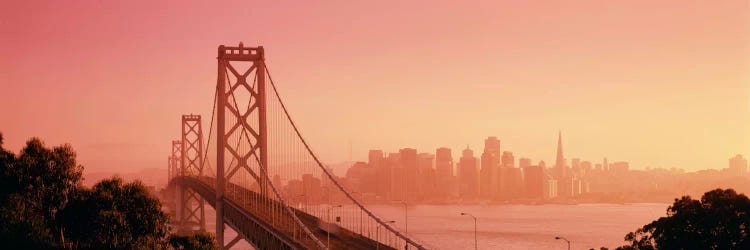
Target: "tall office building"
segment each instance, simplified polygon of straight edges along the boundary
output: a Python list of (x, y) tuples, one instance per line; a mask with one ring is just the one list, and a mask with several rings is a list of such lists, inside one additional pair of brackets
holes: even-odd
[(410, 200), (414, 197), (416, 197), (419, 190), (418, 176), (417, 157), (417, 150), (412, 148), (404, 148), (399, 150), (401, 165), (403, 167), (405, 176), (405, 182), (400, 188), (404, 191), (408, 193), (408, 199)]
[(436, 172), (436, 179), (437, 187), (435, 191), (437, 198), (444, 199), (448, 199), (451, 192), (452, 183), (454, 183), (453, 162), (451, 150), (450, 148), (441, 147), (436, 150), (435, 162)]
[(384, 154), (382, 150), (369, 150), (368, 155), (368, 165), (373, 166), (371, 167), (380, 168), (383, 163), (384, 158)]
[(545, 175), (544, 186), (544, 198), (548, 199), (557, 197), (558, 195), (558, 181), (550, 175)]
[(557, 178), (557, 182), (558, 186), (557, 192), (558, 196), (563, 197), (570, 197), (574, 195), (573, 188), (573, 176), (567, 175), (569, 176), (564, 176), (560, 178)]
[(564, 156), (563, 155), (563, 151), (561, 135), (561, 131), (559, 131), (558, 138), (557, 149), (555, 166), (554, 164), (553, 169), (553, 177), (559, 179), (566, 175), (565, 170), (565, 165), (566, 165)]
[(426, 198), (430, 198), (434, 197), (434, 191), (436, 184), (435, 174), (435, 170), (433, 166), (435, 156), (429, 153), (419, 153), (417, 156), (417, 167), (418, 171), (417, 186), (417, 199), (422, 200)]
[(748, 166), (747, 160), (741, 155), (739, 154), (734, 157), (729, 159), (729, 169), (732, 174), (738, 176), (743, 176), (747, 174), (747, 170)]
[(381, 199), (385, 199), (389, 193), (390, 189), (390, 169), (387, 164), (386, 159), (382, 150), (370, 150), (368, 153), (368, 165), (375, 169), (377, 184), (375, 188), (376, 195), (380, 197)]
[(592, 163), (589, 161), (582, 161), (580, 164), (582, 171), (584, 176), (588, 175), (594, 170), (592, 167)]
[(388, 170), (387, 182), (380, 184), (388, 186), (388, 191), (387, 196), (384, 196), (385, 200), (401, 200), (406, 199), (402, 188), (405, 184), (406, 180), (403, 167), (401, 165), (401, 157), (399, 153), (389, 153), (385, 161), (387, 166)]
[(532, 166), (532, 162), (531, 159), (527, 158), (519, 158), (519, 167), (523, 169), (524, 168), (531, 166)]
[(580, 162), (580, 159), (578, 158), (573, 158), (571, 161), (571, 175), (579, 176), (579, 178), (582, 174)]
[(503, 151), (501, 159), (501, 165), (498, 172), (498, 188), (497, 197), (501, 199), (510, 199), (514, 197), (522, 187), (520, 187), (521, 183), (522, 177), (520, 170), (514, 167), (514, 157), (511, 151)]
[(540, 199), (544, 197), (544, 193), (545, 179), (544, 172), (542, 168), (538, 166), (527, 166), (523, 168), (524, 178), (524, 192), (525, 198), (532, 199)]
[(477, 198), (478, 194), (478, 180), (477, 159), (473, 155), (473, 151), (468, 147), (462, 152), (462, 156), (458, 164), (459, 172), (459, 194), (462, 199), (473, 199)]
[(492, 198), (495, 194), (497, 187), (497, 175), (500, 153), (500, 142), (495, 136), (486, 138), (484, 150), (481, 157), (480, 184), (480, 196), (484, 198)]
[(346, 181), (354, 191), (361, 193), (375, 193), (378, 183), (375, 178), (376, 174), (375, 168), (364, 162), (355, 162), (346, 172)]
[(563, 153), (563, 147), (562, 145), (561, 130), (558, 135), (558, 140), (556, 160), (555, 165), (553, 169), (553, 178), (555, 178), (558, 186), (556, 192), (557, 196), (568, 197), (573, 196), (573, 177), (567, 169), (566, 162)]
[(627, 162), (615, 162), (611, 164), (610, 164), (609, 168), (610, 172), (615, 173), (613, 174), (619, 175), (627, 173), (629, 170), (629, 163)]
[(602, 166), (604, 171), (610, 171), (610, 167), (608, 163), (606, 156), (603, 160), (603, 162)]
[(500, 166), (507, 168), (511, 168), (515, 167), (514, 161), (515, 163), (514, 157), (512, 152), (508, 151), (504, 151), (502, 154), (502, 165)]

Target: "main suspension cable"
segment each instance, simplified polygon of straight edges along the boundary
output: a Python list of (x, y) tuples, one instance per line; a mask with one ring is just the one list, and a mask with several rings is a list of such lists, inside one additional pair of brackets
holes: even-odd
[(425, 247), (399, 232), (386, 223), (366, 208), (350, 195), (351, 194), (344, 189), (327, 169), (313, 152), (311, 148), (304, 138), (296, 125), (292, 119), (287, 109), (282, 100), (272, 79), (272, 77), (267, 65), (266, 65), (265, 69), (275, 95), (293, 129), (313, 159), (335, 186), (347, 196), (354, 203), (380, 224), (382, 226), (407, 242), (422, 250), (426, 249)]

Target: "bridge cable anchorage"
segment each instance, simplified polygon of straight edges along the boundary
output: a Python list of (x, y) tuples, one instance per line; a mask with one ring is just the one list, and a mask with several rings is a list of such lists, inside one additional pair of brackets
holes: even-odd
[[(282, 205), (284, 210), (293, 218), (298, 227), (302, 228), (306, 235), (315, 242), (319, 249), (330, 249), (325, 245), (324, 245), (298, 217), (294, 211), (289, 207), (286, 201), (277, 190), (272, 183), (267, 171), (263, 171), (261, 170), (259, 175), (268, 183), (277, 199), (279, 200)], [(243, 128), (237, 141), (237, 148), (242, 141), (243, 134), (250, 147), (250, 152), (258, 163), (260, 168), (268, 169), (266, 165), (265, 167), (257, 154), (257, 150), (253, 150), (253, 144), (246, 132), (246, 128), (242, 124)], [(233, 92), (230, 93), (232, 99), (232, 103), (235, 109), (239, 112), (238, 104)], [(263, 183), (258, 178), (256, 174), (252, 176), (255, 177), (257, 183)], [(252, 82), (254, 86), (257, 82), (257, 74)], [(248, 99), (248, 110), (253, 98)], [(235, 157), (232, 157), (229, 167), (233, 164)], [(226, 79), (229, 79), (228, 72), (225, 72), (227, 77)]]
[(353, 198), (351, 194), (343, 188), (318, 158), (314, 153), (309, 145), (303, 137), (301, 133), (291, 117), (279, 94), (267, 65), (264, 66), (265, 70), (267, 74), (274, 93), (286, 117), (297, 136), (301, 141), (310, 155), (325, 174), (338, 189), (342, 192), (355, 204), (362, 210), (364, 211), (379, 224), (403, 240), (421, 250), (427, 249), (422, 244), (418, 243), (407, 236), (394, 229), (373, 213), (362, 205), (360, 202)]

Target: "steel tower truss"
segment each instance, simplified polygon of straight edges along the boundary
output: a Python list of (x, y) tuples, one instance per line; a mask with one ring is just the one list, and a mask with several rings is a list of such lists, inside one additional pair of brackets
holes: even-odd
[[(222, 200), (224, 196), (225, 186), (238, 171), (243, 170), (255, 179), (263, 196), (268, 196), (268, 184), (266, 179), (268, 162), (267, 153), (266, 102), (266, 91), (265, 87), (266, 73), (263, 47), (244, 47), (241, 42), (238, 47), (219, 46), (218, 50), (217, 103), (217, 162), (216, 215), (216, 237), (220, 246), (223, 247), (224, 220), (222, 215), (224, 211)], [(234, 66), (231, 62), (238, 64), (249, 64), (248, 69), (241, 69)], [(241, 102), (238, 106), (237, 96), (249, 96), (249, 100)], [(250, 162), (259, 161), (257, 170), (252, 169)], [(239, 108), (245, 104), (247, 108)], [(248, 146), (240, 147), (240, 143)]]
[[(201, 119), (201, 115), (182, 115), (181, 129), (180, 154), (180, 176), (187, 176), (202, 177), (204, 164), (203, 153), (203, 137)], [(180, 190), (180, 197), (178, 205), (179, 212), (178, 214), (180, 221), (180, 230), (191, 232), (196, 230), (205, 231), (205, 217), (204, 200), (194, 190), (182, 187)]]

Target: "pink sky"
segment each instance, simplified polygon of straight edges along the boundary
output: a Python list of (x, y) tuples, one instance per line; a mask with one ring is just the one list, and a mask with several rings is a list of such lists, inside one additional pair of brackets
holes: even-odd
[(129, 1), (17, 1), (1, 4), (0, 17), (0, 129), (6, 137), (6, 146), (17, 152), (28, 137), (41, 136), (50, 146), (69, 142), (79, 151), (79, 158), (89, 171), (129, 172), (142, 168), (165, 168), (171, 140), (178, 137), (181, 113), (198, 113), (209, 117), (216, 78), (216, 47), (220, 44), (264, 45), (275, 81), (303, 131), (323, 159), (332, 163), (349, 159), (348, 140), (353, 142), (354, 160), (365, 160), (368, 148), (395, 151), (403, 146), (430, 152), (443, 145), (454, 149), (454, 156), (467, 145), (480, 152), (484, 138), (493, 134), (502, 140), (502, 150), (511, 150), (516, 155), (549, 162), (554, 159), (557, 130), (562, 128), (566, 158), (626, 160), (634, 167), (681, 167), (689, 170), (726, 167), (728, 158), (738, 153), (750, 155), (750, 3), (746, 1), (644, 1), (562, 1), (542, 4), (519, 1), (487, 1), (456, 4), (452, 1), (378, 2), (338, 1), (320, 4), (313, 1), (289, 2)]

